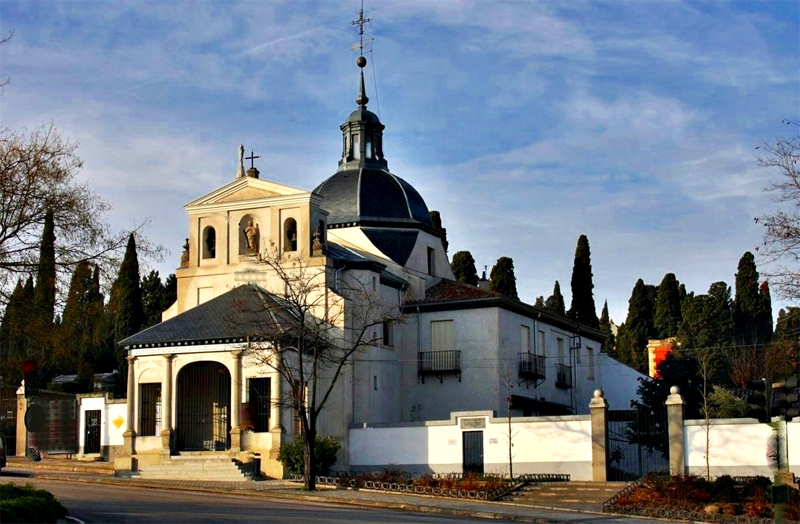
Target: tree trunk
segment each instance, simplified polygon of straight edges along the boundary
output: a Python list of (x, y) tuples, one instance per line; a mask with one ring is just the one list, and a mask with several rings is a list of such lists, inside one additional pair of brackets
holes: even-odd
[(309, 491), (313, 491), (316, 490), (316, 474), (317, 466), (314, 453), (315, 447), (316, 430), (310, 430), (304, 433), (304, 442), (305, 446), (304, 461), (304, 471), (305, 483), (304, 488)]

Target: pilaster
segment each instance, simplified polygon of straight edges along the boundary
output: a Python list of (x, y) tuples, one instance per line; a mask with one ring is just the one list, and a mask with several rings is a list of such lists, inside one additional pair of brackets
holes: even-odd
[(608, 403), (604, 397), (603, 389), (596, 389), (594, 393), (593, 397), (589, 404), (591, 417), (592, 462), (592, 477), (593, 481), (604, 482), (607, 480), (607, 440), (608, 430), (607, 419)]

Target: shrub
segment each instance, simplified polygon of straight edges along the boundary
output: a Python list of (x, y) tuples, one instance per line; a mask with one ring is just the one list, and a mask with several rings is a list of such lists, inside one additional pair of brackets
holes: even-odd
[(44, 490), (36, 489), (30, 484), (23, 486), (7, 483), (0, 486), (0, 522), (33, 523), (54, 523), (67, 516), (67, 510), (55, 498), (52, 494)]
[(738, 502), (740, 499), (739, 495), (736, 490), (736, 481), (729, 475), (723, 475), (716, 478), (711, 489), (710, 496), (710, 501), (721, 502)]
[(397, 483), (407, 483), (407, 478), (405, 470), (401, 467), (389, 463), (381, 472), (375, 476), (375, 480), (382, 482)]
[[(304, 462), (305, 448), (304, 441), (302, 436), (296, 436), (293, 440), (282, 445), (279, 451), (277, 460), (282, 463), (291, 474), (300, 475), (304, 474)], [(337, 454), (341, 447), (340, 443), (332, 436), (323, 437), (317, 436), (315, 440), (315, 456), (317, 467), (317, 474), (322, 475), (328, 475), (332, 466), (336, 463)]]

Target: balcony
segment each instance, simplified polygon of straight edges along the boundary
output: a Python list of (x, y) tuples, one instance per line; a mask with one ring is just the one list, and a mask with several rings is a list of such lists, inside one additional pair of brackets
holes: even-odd
[(560, 363), (556, 365), (556, 379), (555, 386), (564, 389), (568, 389), (573, 388), (572, 370), (571, 366)]
[(545, 380), (545, 357), (541, 355), (532, 354), (528, 352), (518, 353), (518, 376), (519, 378), (518, 385), (525, 384), (527, 389), (532, 383), (535, 389)]
[(453, 374), (457, 377), (459, 382), (461, 382), (461, 374), (460, 357), (461, 351), (453, 350), (448, 350), (444, 351), (440, 351), (418, 352), (418, 372), (419, 382), (424, 384), (424, 379), (426, 375), (435, 375), (443, 384), (443, 378), (444, 374)]

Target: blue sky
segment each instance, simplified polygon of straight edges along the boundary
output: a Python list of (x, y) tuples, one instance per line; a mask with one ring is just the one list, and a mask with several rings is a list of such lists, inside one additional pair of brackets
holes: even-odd
[[(375, 38), (366, 73), (370, 105), (386, 126), (384, 148), (391, 171), (416, 186), (430, 208), (441, 211), (451, 252), (470, 250), (481, 268), (506, 255), (514, 259), (519, 293), (525, 302), (550, 293), (558, 279), (569, 305), (569, 285), (577, 237), (586, 233), (591, 244), (597, 312), (607, 298), (613, 320), (623, 322), (631, 291), (638, 277), (657, 285), (668, 271), (698, 294), (720, 279), (731, 285), (740, 256), (760, 243), (762, 231), (752, 218), (775, 207), (762, 190), (778, 173), (758, 168), (755, 147), (790, 130), (780, 120), (800, 118), (800, 3), (793, 1), (755, 2), (608, 1), (366, 1), (367, 35)], [(262, 157), (256, 162), (263, 178), (311, 190), (335, 171), (340, 151), (340, 125), (355, 106), (357, 70), (351, 45), (359, 39), (351, 21), (358, 17), (360, 2), (255, 1), (233, 2), (168, 1), (0, 1), (0, 31), (15, 31), (12, 40), (0, 48), (0, 76), (12, 78), (0, 100), (1, 125), (30, 129), (52, 120), (65, 136), (79, 143), (85, 166), (80, 176), (114, 207), (108, 219), (122, 229), (151, 218), (146, 236), (172, 250), (165, 263), (150, 263), (164, 275), (175, 269), (189, 224), (182, 205), (234, 179), (240, 142)]]

